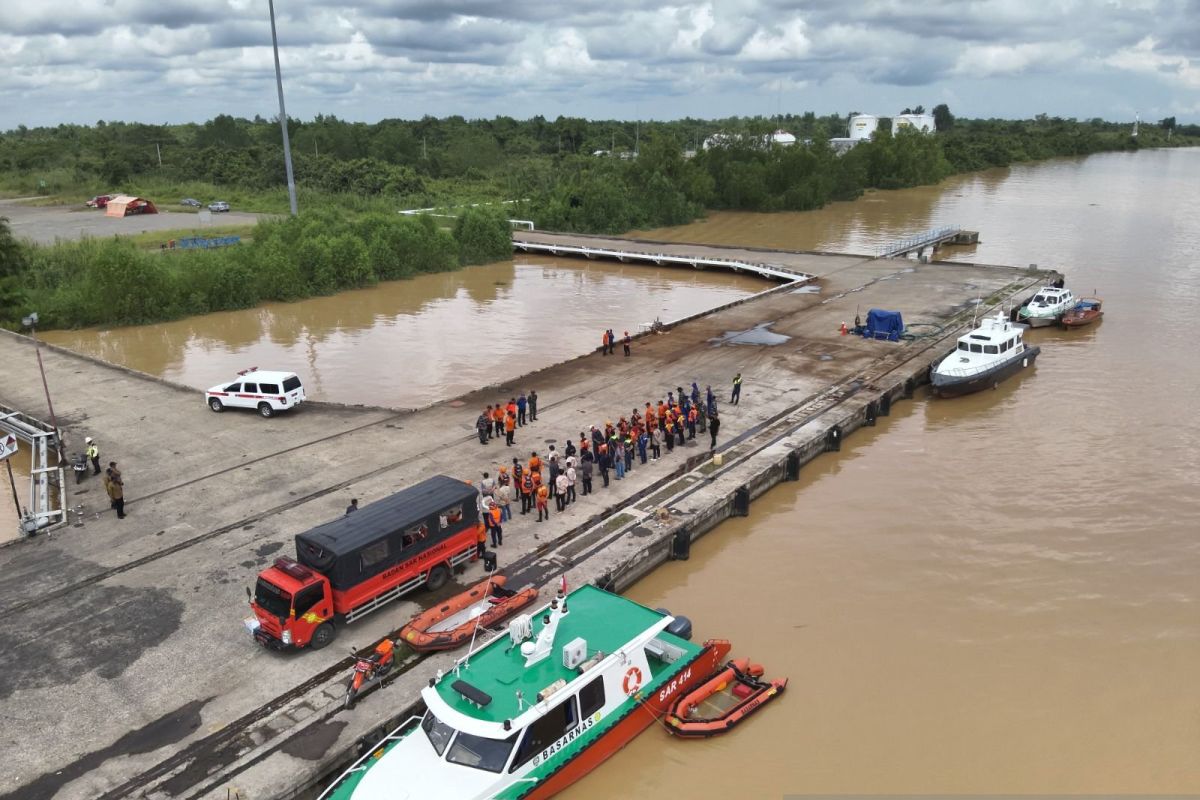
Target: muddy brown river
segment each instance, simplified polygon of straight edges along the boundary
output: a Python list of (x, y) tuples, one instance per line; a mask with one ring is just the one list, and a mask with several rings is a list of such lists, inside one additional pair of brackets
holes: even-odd
[[(620, 797), (778, 798), (795, 794), (1200, 794), (1200, 397), (1200, 368), (1187, 319), (1200, 303), (1200, 151), (1173, 150), (1061, 160), (959, 177), (935, 187), (880, 193), (804, 215), (715, 214), (701, 223), (641, 235), (671, 240), (872, 253), (883, 242), (929, 227), (955, 223), (981, 231), (980, 245), (945, 252), (947, 258), (993, 263), (1049, 265), (1064, 271), (1073, 290), (1104, 297), (1106, 316), (1097, 326), (1069, 333), (1046, 329), (1028, 334), (1043, 349), (1036, 368), (990, 392), (944, 402), (920, 394), (803, 469), (801, 482), (781, 485), (753, 503), (750, 517), (727, 521), (694, 546), (690, 561), (668, 563), (628, 592), (636, 600), (691, 616), (698, 638), (720, 637), (791, 684), (783, 697), (726, 738), (681, 742), (652, 729), (563, 796), (578, 800)], [(196, 386), (221, 381), (227, 372), (289, 353), (312, 372), (314, 392), (330, 399), (407, 405), (490, 381), (462, 377), (483, 362), (516, 359), (519, 372), (590, 349), (601, 328), (677, 316), (757, 287), (720, 276), (530, 259), (339, 296), (126, 331), (59, 334), (54, 340)], [(404, 342), (420, 342), (430, 355), (426, 372), (408, 373), (402, 389), (370, 373)], [(574, 299), (585, 290), (607, 293), (611, 309), (596, 316)], [(347, 369), (339, 364), (360, 347), (363, 367)], [(635, 296), (654, 300), (621, 316)]]
[(981, 230), (981, 245), (946, 256), (991, 263), (1051, 265), (1065, 271), (1070, 288), (1104, 297), (1106, 316), (1097, 326), (1069, 333), (1043, 329), (1029, 334), (1043, 349), (1035, 370), (991, 392), (945, 402), (920, 395), (803, 469), (801, 482), (781, 485), (753, 504), (750, 517), (726, 522), (693, 547), (690, 561), (668, 563), (630, 590), (631, 598), (691, 616), (698, 638), (719, 637), (791, 682), (783, 698), (724, 739), (677, 742), (661, 730), (648, 732), (563, 796), (584, 800), (612, 797), (615, 781), (627, 796), (778, 798), (793, 794), (1200, 794), (1200, 577), (1200, 367), (1187, 318), (1200, 301), (1200, 151), (1153, 151), (1058, 161), (958, 178), (933, 188), (884, 193), (810, 214), (769, 217), (723, 214), (691, 226), (648, 235), (681, 240), (866, 251), (909, 230), (954, 223)]

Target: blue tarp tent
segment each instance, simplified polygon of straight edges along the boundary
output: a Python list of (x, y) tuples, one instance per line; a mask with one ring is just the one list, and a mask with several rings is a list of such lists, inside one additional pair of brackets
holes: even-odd
[(891, 341), (897, 341), (904, 330), (904, 326), (900, 312), (877, 309), (869, 309), (866, 324), (863, 328), (862, 334), (865, 338), (884, 339)]

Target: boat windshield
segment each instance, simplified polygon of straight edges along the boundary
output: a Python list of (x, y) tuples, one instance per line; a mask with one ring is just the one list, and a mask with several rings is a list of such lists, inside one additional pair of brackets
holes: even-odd
[(442, 722), (431, 712), (427, 712), (421, 726), (438, 755), (442, 755), (454, 733), (454, 729)]
[(446, 758), (448, 762), (462, 765), (497, 773), (502, 771), (516, 742), (517, 733), (504, 740), (488, 739), (463, 732), (459, 732)]
[(255, 596), (256, 604), (277, 618), (284, 619), (289, 616), (291, 609), (291, 597), (289, 593), (260, 577), (256, 583)]

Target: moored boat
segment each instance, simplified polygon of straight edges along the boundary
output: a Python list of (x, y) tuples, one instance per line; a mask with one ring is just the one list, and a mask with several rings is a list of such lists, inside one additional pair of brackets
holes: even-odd
[(496, 575), (418, 615), (401, 629), (399, 639), (417, 652), (430, 652), (455, 648), (469, 641), (478, 629), (486, 629), (505, 620), (536, 600), (538, 593), (536, 587), (529, 585), (517, 591), (507, 589), (505, 576)]
[(1061, 320), (1061, 325), (1066, 329), (1081, 327), (1091, 324), (1099, 320), (1103, 315), (1101, 299), (1096, 297), (1087, 297), (1078, 299), (1074, 306), (1065, 313)]
[(956, 350), (935, 366), (931, 372), (931, 382), (935, 394), (941, 397), (954, 397), (997, 386), (999, 382), (1033, 364), (1040, 351), (1039, 347), (1026, 345), (1023, 340), (1024, 326), (1011, 322), (998, 310), (994, 316), (985, 317), (977, 328), (958, 339)]
[(744, 659), (735, 659), (712, 675), (701, 685), (675, 702), (665, 718), (668, 732), (679, 737), (708, 737), (727, 732), (772, 700), (780, 696), (787, 686), (787, 678), (770, 681), (762, 681), (763, 668)]
[(427, 710), (422, 717), (410, 719), (379, 740), (321, 796), (330, 800), (393, 800), (398, 797), (436, 797), (442, 800), (497, 798), (548, 798), (580, 779), (661, 717), (679, 696), (687, 694), (723, 662), (731, 647), (725, 640), (710, 640), (699, 646), (676, 634), (676, 619), (589, 585), (566, 594), (565, 583), (557, 598), (531, 616), (522, 614), (510, 622), (506, 633), (472, 649), (446, 674), (438, 673), (421, 692)]
[(1029, 302), (1018, 310), (1017, 321), (1025, 323), (1034, 328), (1050, 326), (1056, 323), (1075, 304), (1075, 298), (1070, 290), (1054, 286), (1047, 286), (1040, 289)]

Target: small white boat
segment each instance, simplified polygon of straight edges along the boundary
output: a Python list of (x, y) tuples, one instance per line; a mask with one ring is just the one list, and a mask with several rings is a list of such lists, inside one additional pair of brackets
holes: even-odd
[(1070, 290), (1063, 288), (1051, 286), (1041, 288), (1030, 301), (1018, 310), (1018, 321), (1023, 322), (1034, 328), (1057, 324), (1063, 315), (1074, 306), (1076, 299)]
[(935, 366), (931, 373), (931, 382), (935, 393), (941, 397), (955, 397), (988, 388), (994, 388), (1002, 380), (1033, 364), (1041, 348), (1028, 346), (1023, 341), (1024, 325), (1014, 324), (998, 310), (994, 316), (985, 317), (977, 328), (958, 339), (956, 350)]

